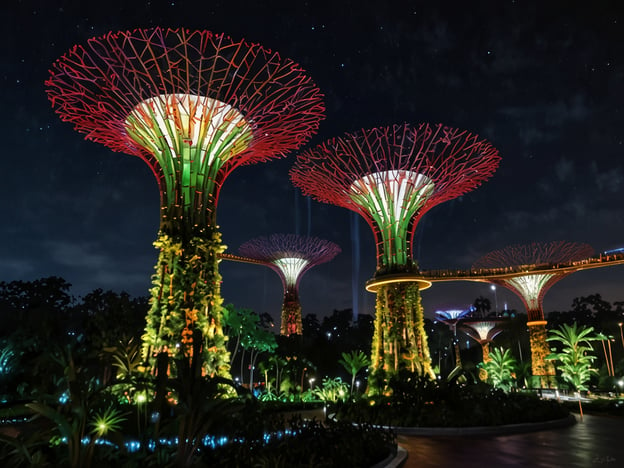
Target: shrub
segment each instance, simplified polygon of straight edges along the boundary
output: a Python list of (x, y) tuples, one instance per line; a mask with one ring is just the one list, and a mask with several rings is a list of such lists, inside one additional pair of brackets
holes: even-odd
[(356, 403), (338, 405), (336, 412), (337, 418), (355, 422), (366, 422), (386, 426), (409, 427), (456, 427), (485, 426), (544, 421), (565, 417), (569, 412), (555, 401), (541, 400), (535, 394), (515, 393), (507, 394), (484, 383), (476, 383), (460, 384), (456, 382), (436, 381), (410, 374), (403, 373), (389, 383), (393, 391), (392, 396), (366, 398)]

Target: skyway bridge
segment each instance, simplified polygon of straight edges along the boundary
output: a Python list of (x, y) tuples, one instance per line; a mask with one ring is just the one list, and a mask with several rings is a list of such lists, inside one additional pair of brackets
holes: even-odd
[[(419, 272), (407, 273), (396, 273), (378, 276), (366, 282), (366, 289), (371, 292), (375, 292), (382, 284), (406, 282), (414, 282), (419, 283), (420, 290), (429, 288), (435, 282), (465, 281), (484, 282), (490, 282), (494, 280), (503, 280), (516, 277), (541, 274), (558, 275), (567, 275), (578, 271), (624, 264), (624, 252), (615, 254), (602, 254), (598, 256), (566, 263), (519, 265), (505, 267), (470, 269), (441, 269), (423, 270)], [(264, 265), (268, 263), (249, 258), (222, 252), (219, 257), (224, 260)]]
[(585, 259), (566, 263), (521, 265), (508, 267), (469, 269), (471, 270), (453, 269), (423, 270), (418, 276), (430, 282), (457, 281), (459, 280), (487, 282), (493, 279), (506, 279), (521, 276), (541, 274), (568, 274), (582, 270), (618, 265), (624, 264), (624, 254), (608, 255), (597, 257), (592, 257)]
[(616, 254), (602, 254), (595, 257), (563, 263), (549, 263), (490, 268), (468, 269), (444, 269), (424, 270), (412, 273), (398, 273), (378, 276), (366, 282), (366, 289), (371, 292), (375, 292), (382, 284), (405, 282), (417, 282), (421, 290), (429, 288), (434, 282), (467, 281), (482, 282), (491, 282), (495, 280), (503, 280), (517, 277), (535, 275), (549, 275), (564, 276), (582, 270), (612, 266), (624, 264), (624, 253)]

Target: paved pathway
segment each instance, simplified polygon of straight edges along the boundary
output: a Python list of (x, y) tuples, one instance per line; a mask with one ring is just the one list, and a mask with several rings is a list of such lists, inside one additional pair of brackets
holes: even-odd
[(441, 467), (479, 468), (490, 467), (494, 468), (511, 466), (526, 467), (624, 467), (624, 419), (611, 417), (585, 415), (581, 423), (577, 414), (577, 424), (566, 428), (521, 434), (492, 437), (465, 436), (461, 437), (448, 437), (398, 436), (399, 444), (408, 450), (408, 458), (402, 466), (408, 468)]

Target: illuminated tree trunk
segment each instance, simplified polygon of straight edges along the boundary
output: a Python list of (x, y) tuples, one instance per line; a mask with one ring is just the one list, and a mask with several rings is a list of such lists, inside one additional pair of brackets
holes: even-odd
[(147, 320), (143, 353), (153, 366), (155, 355), (165, 352), (172, 358), (194, 363), (203, 361), (203, 374), (229, 376), (228, 361), (221, 324), (220, 276), (218, 270), (218, 254), (224, 251), (216, 223), (216, 211), (219, 192), (226, 178), (238, 166), (280, 157), (301, 146), (316, 130), (324, 112), (320, 91), (297, 64), (255, 44), (202, 30), (150, 28), (113, 32), (76, 46), (54, 63), (46, 84), (49, 98), (63, 120), (70, 122), (89, 139), (103, 144), (114, 150), (134, 155), (145, 161), (157, 179), (161, 197), (160, 230), (156, 245), (160, 253), (153, 280), (151, 308)]
[(281, 328), (280, 333), (283, 335), (302, 334), (302, 328), (301, 307), (296, 288), (288, 288), (284, 295), (281, 318)]
[(482, 352), (482, 362), (485, 363), (489, 362), (491, 359), (489, 353), (489, 342), (483, 342), (482, 344), (481, 342)]
[(461, 368), (462, 366), (459, 342), (455, 336), (454, 340), (455, 360), (456, 368)]
[(402, 369), (435, 378), (431, 365), (431, 360), (427, 337), (424, 326), (424, 316), (421, 304), (419, 287), (414, 283), (396, 283), (381, 286), (377, 292), (375, 326), (375, 330), (372, 347), (371, 379), (369, 393), (376, 394), (387, 392), (388, 381)]
[(198, 329), (203, 336), (201, 347), (204, 375), (230, 377), (229, 368), (229, 355), (226, 348), (221, 322), (222, 315), (220, 289), (221, 277), (218, 270), (218, 255), (226, 248), (221, 243), (221, 235), (216, 229), (212, 229), (212, 235), (204, 237), (192, 237), (186, 242), (182, 236), (169, 236), (161, 232), (157, 240), (154, 244), (160, 251), (155, 273), (152, 278), (151, 305), (143, 338), (143, 356), (153, 368), (157, 354), (165, 351), (174, 359), (191, 359), (193, 352), (193, 330)]
[(542, 388), (551, 388), (556, 386), (556, 372), (552, 361), (546, 360), (546, 356), (550, 355), (550, 350), (546, 338), (547, 338), (546, 321), (528, 322), (529, 329), (532, 360), (532, 372), (533, 376), (538, 377)]

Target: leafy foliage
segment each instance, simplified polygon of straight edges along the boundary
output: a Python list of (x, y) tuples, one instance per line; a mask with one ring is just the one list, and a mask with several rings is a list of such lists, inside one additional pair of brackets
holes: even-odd
[[(223, 310), (223, 318), (224, 332), (229, 338), (231, 363), (232, 367), (238, 356), (240, 372), (239, 378), (241, 384), (245, 382), (245, 367), (249, 370), (248, 387), (253, 389), (254, 383), (255, 367), (259, 357), (263, 355), (271, 355), (278, 347), (274, 334), (264, 327), (273, 325), (264, 317), (249, 309), (237, 308), (228, 303)], [(262, 367), (261, 371), (268, 371), (266, 363)], [(242, 354), (237, 352), (242, 349)]]
[(404, 427), (458, 427), (485, 426), (543, 421), (565, 417), (569, 412), (554, 400), (542, 400), (532, 393), (512, 393), (508, 394), (485, 383), (474, 381), (462, 384), (455, 379), (449, 381), (432, 379), (407, 372), (401, 372), (390, 380), (391, 396), (370, 396), (352, 403), (338, 404), (336, 412), (337, 418), (355, 422), (366, 422), (374, 424)]
[(369, 394), (378, 394), (387, 392), (388, 381), (395, 375), (404, 370), (435, 378), (431, 363), (431, 359), (427, 335), (424, 324), (424, 316), (418, 284), (412, 283), (394, 283), (381, 286), (377, 292), (376, 305), (375, 328), (371, 357), (371, 377), (369, 381)]
[(154, 244), (160, 251), (159, 257), (152, 280), (151, 299), (143, 341), (143, 356), (154, 367), (154, 357), (165, 350), (176, 360), (183, 356), (189, 358), (191, 354), (193, 329), (201, 330), (204, 342), (200, 350), (203, 354), (204, 370), (207, 375), (229, 378), (230, 374), (229, 354), (225, 346), (226, 339), (222, 330), (222, 299), (220, 295), (220, 287), (221, 277), (218, 271), (218, 255), (226, 249), (221, 242), (221, 234), (215, 229), (211, 229), (211, 233), (204, 237), (194, 237), (187, 239), (177, 236), (170, 236), (161, 232)]
[(99, 438), (107, 434), (112, 431), (119, 431), (121, 428), (121, 423), (126, 420), (119, 409), (112, 406), (109, 406), (108, 408), (95, 414), (89, 424), (92, 429), (91, 432), (95, 437)]
[(591, 346), (591, 342), (597, 340), (597, 336), (593, 335), (593, 327), (578, 327), (575, 322), (572, 326), (566, 324), (562, 325), (559, 329), (551, 330), (547, 341), (559, 343), (561, 350), (551, 354), (546, 358), (558, 362), (558, 368), (561, 373), (561, 377), (577, 391), (583, 391), (588, 389), (587, 384), (592, 373), (598, 372), (590, 366), (596, 357), (590, 354), (593, 350)]
[(361, 350), (355, 350), (350, 353), (342, 353), (342, 358), (339, 362), (347, 371), (352, 377), (350, 391), (351, 394), (353, 394), (353, 389), (355, 382), (356, 377), (359, 372), (364, 368), (370, 365), (371, 361)]
[(517, 364), (509, 349), (495, 348), (490, 354), (490, 360), (481, 364), (487, 373), (487, 381), (496, 388), (506, 391), (510, 391), (514, 383), (514, 373)]
[(343, 382), (341, 378), (338, 377), (333, 379), (327, 378), (323, 379), (321, 386), (314, 389), (313, 392), (321, 401), (333, 403), (346, 400), (349, 394), (349, 389), (346, 383)]
[(346, 422), (326, 421), (305, 421), (298, 418), (293, 418), (287, 422), (288, 431), (275, 431), (269, 442), (262, 438), (250, 440), (244, 444), (230, 444), (208, 452), (202, 460), (209, 466), (251, 466), (276, 468), (285, 467), (301, 468), (313, 466), (321, 468), (338, 467), (367, 467), (375, 465), (396, 451), (396, 439), (391, 431), (377, 429), (368, 424), (356, 426)]

